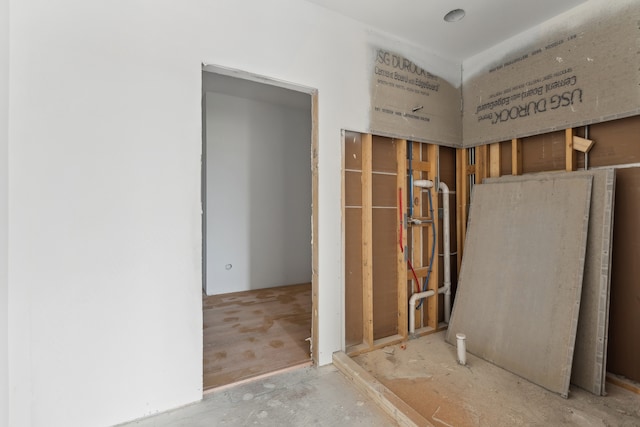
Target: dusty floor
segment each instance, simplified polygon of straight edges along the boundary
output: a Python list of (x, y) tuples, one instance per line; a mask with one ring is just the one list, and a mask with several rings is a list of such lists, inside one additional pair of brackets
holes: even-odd
[(253, 426), (325, 426), (329, 427), (346, 426), (361, 426), (374, 427), (393, 426), (397, 425), (367, 397), (358, 392), (332, 365), (319, 368), (303, 368), (227, 388), (222, 391), (214, 391), (206, 395), (202, 401), (185, 407), (123, 425), (127, 427), (170, 427)]
[(392, 346), (358, 356), (353, 359), (378, 380), (436, 426), (640, 426), (640, 396), (611, 384), (607, 384), (608, 397), (597, 397), (572, 385), (568, 400), (563, 398), (472, 355), (467, 355), (468, 366), (457, 365), (455, 347), (444, 342), (444, 332), (408, 341), (404, 350), (400, 345)]
[(311, 334), (311, 283), (298, 285), (282, 286), (255, 290), (203, 297), (203, 386), (205, 390), (233, 383), (311, 361), (309, 338)]

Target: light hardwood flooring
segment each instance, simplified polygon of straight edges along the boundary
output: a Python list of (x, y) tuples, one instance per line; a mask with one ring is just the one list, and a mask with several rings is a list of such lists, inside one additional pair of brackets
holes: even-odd
[(311, 307), (311, 284), (309, 283), (203, 297), (204, 347), (203, 363), (204, 371), (203, 388), (207, 390), (273, 372), (310, 361)]

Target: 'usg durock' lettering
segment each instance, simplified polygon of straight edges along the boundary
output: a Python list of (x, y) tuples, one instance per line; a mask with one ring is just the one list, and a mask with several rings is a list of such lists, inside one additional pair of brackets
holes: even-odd
[(398, 55), (382, 50), (378, 50), (376, 59), (377, 63), (386, 65), (392, 67), (401, 71), (405, 71), (423, 77), (433, 79), (437, 79), (437, 77), (429, 73), (409, 60)]
[(561, 94), (552, 96), (548, 98), (543, 98), (523, 104), (513, 106), (510, 108), (506, 108), (487, 117), (484, 116), (479, 118), (478, 121), (484, 120), (490, 118), (493, 125), (534, 115), (557, 109), (561, 107), (565, 107), (572, 106), (577, 103), (582, 103), (582, 89), (577, 88), (572, 91), (566, 91)]

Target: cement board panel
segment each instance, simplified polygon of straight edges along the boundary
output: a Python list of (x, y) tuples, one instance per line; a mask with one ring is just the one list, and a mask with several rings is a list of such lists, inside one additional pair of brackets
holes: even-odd
[(497, 55), (495, 61), (465, 79), (463, 86), (464, 109), (463, 114), (463, 147), (517, 138), (635, 115), (640, 112), (640, 51), (637, 46), (640, 35), (640, 3), (636, 0), (619, 1), (593, 2), (592, 12), (586, 14), (578, 8), (568, 13), (563, 23), (548, 26), (518, 47)]
[(466, 334), (468, 351), (547, 389), (567, 397), (569, 385), (580, 302), (585, 255), (592, 181), (590, 175), (573, 178), (501, 183), (475, 186), (473, 192), (463, 259), (456, 298), (447, 335), (447, 342), (455, 344), (457, 332)]
[(559, 178), (566, 178), (585, 175), (593, 176), (593, 180), (583, 284), (571, 378), (572, 383), (596, 395), (605, 395), (605, 386), (609, 306), (609, 295), (611, 276), (611, 254), (613, 231), (613, 217), (616, 170), (610, 169), (584, 171), (555, 173), (546, 173), (518, 176), (507, 176), (485, 179), (484, 184), (530, 180), (545, 180)]
[(462, 136), (462, 127), (460, 109), (461, 91), (460, 87), (455, 87), (444, 79), (426, 70), (400, 54), (375, 47), (370, 92), (371, 104), (370, 123), (371, 133), (404, 138), (417, 141), (434, 142), (450, 146), (461, 146)]

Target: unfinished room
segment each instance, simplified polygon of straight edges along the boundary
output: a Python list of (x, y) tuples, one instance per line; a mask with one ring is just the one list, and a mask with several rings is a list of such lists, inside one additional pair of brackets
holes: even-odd
[(640, 109), (640, 0), (395, 0), (217, 0), (208, 2), (0, 1), (0, 272), (0, 390), (0, 427), (274, 425), (463, 426), (640, 426)]

